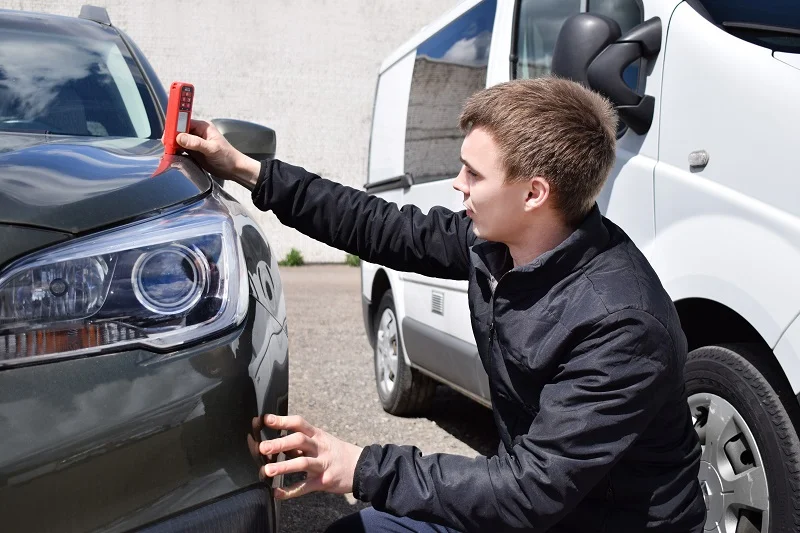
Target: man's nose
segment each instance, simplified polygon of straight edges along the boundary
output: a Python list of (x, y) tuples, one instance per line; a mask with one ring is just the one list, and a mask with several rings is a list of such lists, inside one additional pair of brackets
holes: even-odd
[(463, 168), (459, 173), (454, 180), (452, 184), (453, 188), (463, 194), (468, 194), (468, 189), (466, 181), (464, 178), (464, 172)]

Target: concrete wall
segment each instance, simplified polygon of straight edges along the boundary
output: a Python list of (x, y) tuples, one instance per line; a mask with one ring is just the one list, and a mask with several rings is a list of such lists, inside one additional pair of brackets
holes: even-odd
[[(173, 80), (191, 81), (196, 87), (195, 116), (199, 118), (228, 117), (258, 122), (276, 129), (278, 140), (277, 157), (353, 187), (361, 188), (366, 179), (368, 141), (378, 66), (388, 54), (426, 24), (459, 2), (455, 0), (262, 0), (236, 1), (208, 0), (96, 0), (96, 5), (107, 7), (113, 24), (126, 31), (146, 54), (166, 86)], [(253, 210), (280, 258), (292, 247), (298, 248), (309, 262), (339, 262), (345, 255), (282, 226), (274, 216)], [(0, 0), (0, 7), (77, 16), (81, 5), (92, 0)], [(230, 190), (252, 208), (247, 192), (237, 186), (229, 185)]]

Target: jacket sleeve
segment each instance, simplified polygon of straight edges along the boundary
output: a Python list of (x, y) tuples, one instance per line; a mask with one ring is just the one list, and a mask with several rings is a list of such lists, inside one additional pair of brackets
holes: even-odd
[(651, 315), (638, 311), (619, 311), (600, 321), (560, 365), (554, 379), (541, 390), (540, 409), (527, 434), (517, 440), (510, 453), (488, 458), (471, 458), (444, 454), (422, 455), (415, 447), (371, 445), (361, 454), (354, 477), (354, 496), (392, 514), (443, 524), (464, 531), (503, 531), (522, 528), (543, 532), (555, 525), (581, 501), (612, 467), (653, 420), (676, 382), (677, 364), (672, 340), (666, 329)]
[(301, 168), (275, 160), (262, 161), (261, 173), (252, 194), (253, 205), (264, 211), (272, 210), (282, 223), (326, 244), (356, 255), (366, 261), (383, 265), (396, 270), (413, 272), (434, 277), (466, 280), (469, 274), (469, 247), (475, 238), (471, 228), (471, 221), (464, 212), (455, 213), (442, 207), (434, 207), (425, 215), (414, 205), (407, 205), (400, 209), (394, 204), (372, 195), (322, 178)]

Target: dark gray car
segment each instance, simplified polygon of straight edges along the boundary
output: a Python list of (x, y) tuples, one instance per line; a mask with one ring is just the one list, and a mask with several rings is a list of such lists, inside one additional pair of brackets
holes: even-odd
[[(276, 261), (263, 234), (243, 208), (186, 155), (163, 157), (161, 142), (167, 94), (146, 59), (128, 37), (110, 24), (103, 9), (84, 9), (81, 19), (0, 10), (0, 531), (185, 531), (264, 532), (277, 530), (278, 510), (267, 485), (259, 480), (258, 440), (272, 436), (257, 423), (260, 414), (288, 412), (288, 348), (284, 299)], [(244, 137), (256, 147), (236, 146), (260, 158), (274, 154), (274, 132), (256, 125), (226, 119), (217, 123), (231, 140)]]

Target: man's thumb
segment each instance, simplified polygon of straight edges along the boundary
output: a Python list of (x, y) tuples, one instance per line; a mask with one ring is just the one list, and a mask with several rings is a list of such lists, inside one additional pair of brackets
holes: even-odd
[(207, 142), (200, 137), (185, 133), (181, 133), (177, 135), (176, 140), (179, 145), (188, 150), (199, 151), (205, 153), (207, 150)]

